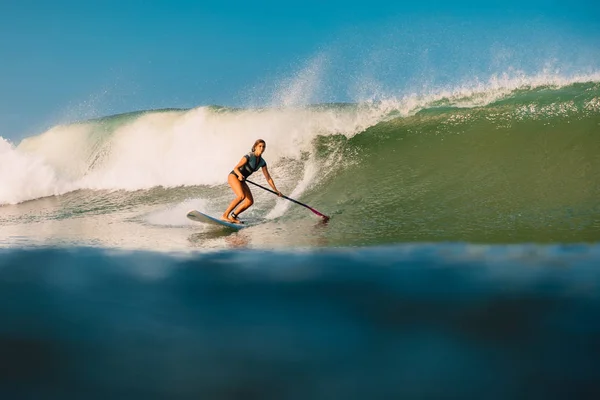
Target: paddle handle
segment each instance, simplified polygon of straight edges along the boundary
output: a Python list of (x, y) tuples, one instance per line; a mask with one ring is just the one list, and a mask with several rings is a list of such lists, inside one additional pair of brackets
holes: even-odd
[[(329, 220), (327, 219), (331, 218), (321, 213), (308, 205), (294, 199), (286, 196), (282, 195), (280, 196), (299, 205), (304, 206), (317, 215), (325, 219), (325, 220)], [(276, 192), (266, 187), (246, 179), (245, 181), (261, 188), (274, 194), (279, 196), (280, 195)]]

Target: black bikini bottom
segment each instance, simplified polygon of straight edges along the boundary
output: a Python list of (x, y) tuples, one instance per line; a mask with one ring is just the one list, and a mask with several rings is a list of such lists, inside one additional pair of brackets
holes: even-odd
[[(239, 181), (239, 179), (237, 175), (234, 171), (231, 171), (230, 174), (235, 176)], [(247, 177), (244, 177), (244, 179), (245, 181)], [(243, 182), (242, 180), (241, 182)]]

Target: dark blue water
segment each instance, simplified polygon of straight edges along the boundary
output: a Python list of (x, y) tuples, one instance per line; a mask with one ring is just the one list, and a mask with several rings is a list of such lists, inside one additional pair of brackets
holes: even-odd
[(247, 250), (184, 254), (111, 251), (87, 248), (20, 250), (0, 250), (0, 399), (350, 399), (380, 398), (449, 399), (529, 399), (600, 398), (600, 245), (537, 246), (533, 245), (492, 246), (453, 244), (418, 244), (386, 247), (275, 252)]

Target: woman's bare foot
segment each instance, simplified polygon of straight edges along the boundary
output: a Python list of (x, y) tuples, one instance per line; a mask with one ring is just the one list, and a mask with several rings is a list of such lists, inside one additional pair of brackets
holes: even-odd
[(221, 219), (227, 222), (238, 224), (243, 224), (243, 222), (238, 219), (233, 217), (234, 216), (229, 216), (223, 215)]
[(242, 224), (243, 222), (236, 216), (238, 215), (233, 212), (232, 211), (229, 217), (230, 221), (234, 223)]

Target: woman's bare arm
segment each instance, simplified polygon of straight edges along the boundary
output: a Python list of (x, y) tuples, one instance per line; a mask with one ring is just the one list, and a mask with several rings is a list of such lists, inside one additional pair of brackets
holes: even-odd
[(270, 175), (268, 170), (267, 166), (263, 166), (262, 169), (264, 175), (267, 181), (274, 191), (280, 196), (282, 196), (282, 194), (276, 187), (273, 180)]
[(239, 168), (240, 168), (245, 165), (248, 161), (246, 157), (242, 157), (242, 158), (234, 168), (233, 170), (236, 175), (240, 181), (244, 181), (244, 177)]

